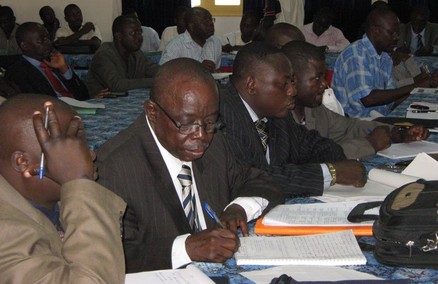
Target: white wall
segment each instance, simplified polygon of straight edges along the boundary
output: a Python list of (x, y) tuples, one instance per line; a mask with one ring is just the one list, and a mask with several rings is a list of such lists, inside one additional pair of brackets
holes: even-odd
[[(60, 21), (61, 25), (65, 25), (64, 15), (63, 11), (66, 5), (73, 3), (77, 4), (81, 8), (83, 16), (84, 22), (90, 21), (96, 24), (101, 31), (103, 37), (103, 41), (112, 41), (112, 35), (111, 28), (113, 20), (119, 15), (121, 14), (121, 0), (43, 0), (0, 0), (0, 5), (9, 6), (13, 9), (18, 23), (30, 21), (41, 22), (39, 15), (39, 9), (44, 6), (47, 5), (51, 6), (54, 10), (57, 17)], [(219, 37), (226, 33), (237, 30), (239, 29), (240, 17), (215, 17), (215, 35)]]
[(111, 41), (112, 39), (111, 26), (114, 18), (121, 14), (121, 0), (74, 0), (76, 1), (68, 0), (0, 0), (0, 5), (9, 6), (12, 8), (17, 19), (17, 23), (27, 22), (28, 21), (41, 22), (39, 15), (39, 9), (44, 6), (47, 5), (51, 6), (54, 10), (57, 17), (60, 21), (61, 25), (65, 25), (64, 15), (63, 11), (66, 6), (71, 3), (75, 3), (81, 8), (83, 16), (84, 22), (90, 21), (97, 25), (102, 33), (103, 41)]

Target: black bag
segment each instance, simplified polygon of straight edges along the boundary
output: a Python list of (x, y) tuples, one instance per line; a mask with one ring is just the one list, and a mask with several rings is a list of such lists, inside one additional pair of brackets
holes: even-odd
[(376, 240), (374, 255), (379, 262), (390, 265), (409, 267), (432, 268), (438, 268), (438, 181), (429, 181), (419, 180), (396, 189), (385, 198), (381, 206), (378, 219), (374, 222), (373, 229), (373, 234)]

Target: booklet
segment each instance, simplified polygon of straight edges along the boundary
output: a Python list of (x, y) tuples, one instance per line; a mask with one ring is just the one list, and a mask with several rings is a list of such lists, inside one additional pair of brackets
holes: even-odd
[(237, 265), (329, 265), (333, 266), (350, 265), (362, 265), (366, 264), (366, 259), (362, 252), (352, 231), (346, 230), (333, 233), (311, 235), (303, 236), (259, 237), (241, 237), (239, 250), (234, 255)]
[(59, 99), (63, 101), (71, 106), (75, 108), (75, 109), (79, 115), (96, 114), (97, 110), (97, 109), (101, 109), (105, 108), (105, 105), (100, 103), (90, 103), (85, 101), (81, 101), (68, 97), (60, 97)]
[(377, 152), (377, 156), (378, 155), (392, 159), (398, 159), (414, 157), (421, 153), (427, 153), (431, 154), (434, 153), (438, 153), (438, 143), (427, 141), (416, 141), (409, 143), (394, 143), (388, 148), (384, 150)]

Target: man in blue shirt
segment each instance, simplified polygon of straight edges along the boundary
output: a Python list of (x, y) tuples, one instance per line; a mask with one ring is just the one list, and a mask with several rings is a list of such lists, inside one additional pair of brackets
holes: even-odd
[(375, 9), (368, 15), (366, 23), (366, 33), (363, 38), (353, 43), (343, 51), (337, 59), (334, 68), (334, 74), (332, 86), (338, 99), (344, 108), (345, 113), (352, 117), (371, 117), (375, 115), (386, 115), (397, 105), (407, 98), (412, 90), (416, 87), (429, 87), (433, 79), (429, 76), (423, 77), (412, 84), (398, 88), (396, 88), (396, 83), (392, 77), (393, 64), (390, 54), (396, 46), (399, 38), (399, 21), (397, 15), (392, 11), (388, 9)]

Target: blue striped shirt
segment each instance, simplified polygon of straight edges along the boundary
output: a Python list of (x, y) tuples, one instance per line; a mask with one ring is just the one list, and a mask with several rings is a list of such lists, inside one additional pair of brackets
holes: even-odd
[(352, 117), (370, 117), (370, 112), (374, 110), (386, 116), (391, 110), (393, 103), (378, 106), (366, 107), (363, 105), (360, 99), (369, 95), (372, 90), (392, 89), (396, 88), (396, 83), (392, 77), (393, 62), (388, 53), (384, 52), (379, 55), (366, 35), (361, 39), (356, 41), (347, 47), (338, 57), (334, 66), (334, 74), (332, 84), (336, 97), (342, 105), (346, 114)]

